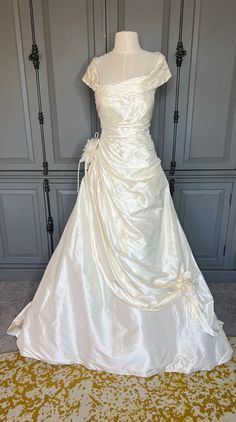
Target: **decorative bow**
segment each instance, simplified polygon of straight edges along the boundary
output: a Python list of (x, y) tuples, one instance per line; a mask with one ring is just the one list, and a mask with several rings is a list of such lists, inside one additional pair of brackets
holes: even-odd
[(212, 315), (209, 310), (209, 315), (203, 305), (198, 298), (197, 291), (197, 286), (193, 282), (191, 278), (191, 271), (185, 271), (179, 279), (179, 285), (183, 295), (183, 300), (185, 301), (185, 305), (186, 319), (188, 324), (193, 328), (198, 331), (202, 331), (211, 335), (214, 336), (220, 335), (222, 332), (222, 328), (223, 322), (219, 320), (219, 327), (213, 328), (213, 321), (210, 321), (214, 310), (213, 306), (213, 302), (211, 303), (212, 309)]
[(192, 281), (192, 276), (190, 271), (186, 270), (183, 274), (178, 277), (177, 282), (178, 280), (178, 285), (181, 291), (187, 296), (191, 296), (192, 293), (195, 292), (195, 287)]
[(80, 166), (81, 162), (85, 161), (85, 168), (84, 166), (85, 174), (87, 173), (90, 164), (92, 160), (98, 145), (99, 141), (99, 133), (97, 132), (95, 132), (95, 136), (87, 140), (87, 141), (83, 149), (83, 151), (81, 157), (79, 161), (78, 167), (77, 178), (77, 193), (79, 190), (79, 178)]

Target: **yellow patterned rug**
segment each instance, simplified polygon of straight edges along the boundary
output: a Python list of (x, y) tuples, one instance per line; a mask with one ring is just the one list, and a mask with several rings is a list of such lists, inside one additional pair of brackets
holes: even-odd
[(234, 357), (230, 362), (218, 366), (211, 371), (199, 371), (189, 375), (174, 373), (157, 374), (149, 378), (115, 375), (104, 372), (86, 369), (83, 365), (52, 365), (32, 359), (23, 357), (17, 352), (7, 353), (0, 355), (0, 420), (5, 422), (42, 421), (100, 421), (130, 422), (137, 421), (154, 422), (171, 421), (175, 422), (206, 421), (213, 421), (236, 422), (236, 337), (230, 337), (229, 340), (234, 349)]

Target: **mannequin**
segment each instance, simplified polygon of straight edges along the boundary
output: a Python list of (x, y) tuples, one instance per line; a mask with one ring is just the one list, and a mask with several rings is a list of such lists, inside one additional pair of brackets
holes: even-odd
[(137, 32), (129, 31), (120, 31), (115, 34), (115, 39), (114, 48), (108, 53), (96, 58), (96, 68), (99, 80), (102, 85), (109, 83), (118, 82), (131, 78), (146, 75), (153, 69), (158, 59), (155, 53), (142, 49), (139, 43)]

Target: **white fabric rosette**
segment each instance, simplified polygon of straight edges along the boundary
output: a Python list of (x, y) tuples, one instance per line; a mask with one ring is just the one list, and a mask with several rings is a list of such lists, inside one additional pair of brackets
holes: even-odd
[(78, 167), (77, 178), (77, 193), (79, 190), (79, 178), (80, 168), (81, 162), (85, 162), (84, 171), (85, 171), (85, 175), (88, 170), (89, 166), (92, 161), (99, 142), (99, 133), (97, 132), (95, 132), (95, 136), (87, 140), (82, 153), (81, 157), (79, 161)]

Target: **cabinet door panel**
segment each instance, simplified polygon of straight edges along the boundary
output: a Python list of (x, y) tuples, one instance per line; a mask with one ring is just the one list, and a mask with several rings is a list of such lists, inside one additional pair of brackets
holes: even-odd
[(236, 28), (235, 24), (236, 4), (235, 0), (226, 0), (223, 10), (221, 0), (200, 0), (193, 2), (185, 2), (183, 42), (188, 55), (184, 57), (181, 69), (179, 117), (176, 155), (177, 169), (236, 169), (236, 123), (235, 92), (236, 88), (235, 43)]
[(48, 251), (45, 209), (44, 203), (43, 188), (41, 184), (37, 183), (28, 183), (17, 181), (8, 183), (0, 184), (0, 262), (1, 268), (6, 268), (10, 265), (19, 268), (27, 266), (31, 267), (36, 265), (43, 266), (48, 260)]
[(227, 268), (232, 270), (236, 270), (236, 180), (234, 180), (233, 192), (232, 194), (231, 209), (229, 222), (228, 231), (226, 250), (229, 255), (229, 258), (227, 264)]
[[(38, 26), (42, 29), (38, 33), (38, 41), (41, 57), (40, 76), (41, 74), (43, 105), (45, 120), (45, 134), (47, 141), (46, 145), (49, 168), (59, 170), (75, 170), (86, 140), (96, 130), (96, 111), (93, 91), (81, 80), (89, 62), (101, 49), (102, 42), (101, 37), (102, 29), (99, 18), (102, 12), (101, 1), (71, 0), (66, 2), (62, 0), (44, 0), (42, 4), (42, 9), (36, 4)], [(95, 16), (99, 21), (99, 25), (95, 24)]]
[(190, 245), (197, 262), (203, 269), (212, 268), (224, 267), (224, 252), (226, 240), (227, 225), (228, 221), (230, 204), (230, 195), (232, 188), (232, 183), (211, 182), (176, 182), (173, 199), (180, 221)]
[(38, 114), (38, 108), (36, 92), (35, 73), (32, 63), (28, 60), (28, 56), (31, 52), (32, 42), (30, 19), (29, 5), (27, 0), (17, 1), (2, 0), (0, 3), (0, 41), (1, 61), (0, 70), (1, 90), (0, 103), (0, 124), (1, 130), (0, 153), (0, 170), (29, 170), (42, 169), (42, 152), (39, 123), (37, 118)]

